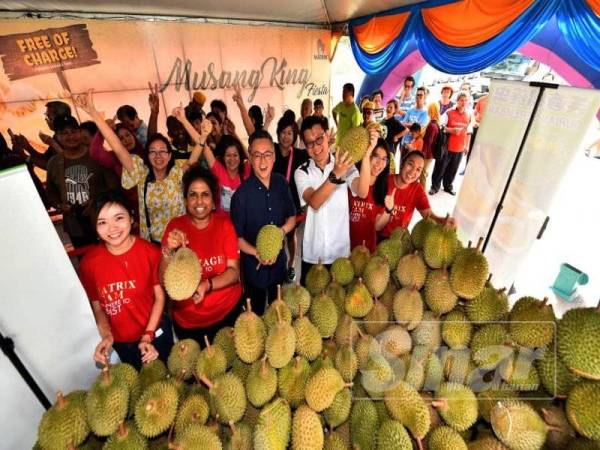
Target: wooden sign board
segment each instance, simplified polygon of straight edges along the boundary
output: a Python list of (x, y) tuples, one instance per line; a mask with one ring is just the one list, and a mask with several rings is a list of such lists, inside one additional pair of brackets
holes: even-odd
[(59, 28), (50, 28), (32, 32), (0, 36), (0, 55), (6, 75), (12, 81), (48, 73), (57, 73), (61, 71), (89, 66), (100, 63), (98, 56), (94, 49), (85, 24), (77, 24)]

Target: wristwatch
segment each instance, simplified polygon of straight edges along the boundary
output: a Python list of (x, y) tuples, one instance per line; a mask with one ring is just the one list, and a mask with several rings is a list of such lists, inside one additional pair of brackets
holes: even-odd
[(340, 185), (345, 183), (345, 182), (342, 178), (338, 178), (333, 171), (329, 173), (328, 177), (328, 181), (332, 183), (333, 184)]

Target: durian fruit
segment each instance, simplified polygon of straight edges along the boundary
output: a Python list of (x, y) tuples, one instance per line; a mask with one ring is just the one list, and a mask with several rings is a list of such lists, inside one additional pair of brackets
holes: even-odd
[(265, 343), (265, 351), (270, 363), (274, 368), (278, 369), (288, 364), (294, 355), (296, 347), (296, 335), (294, 329), (290, 324), (285, 322), (280, 315), (279, 308), (276, 308), (278, 319), (277, 323), (267, 336)]
[(252, 364), (247, 364), (242, 361), (236, 356), (232, 364), (231, 371), (234, 374), (244, 383), (249, 373)]
[[(369, 313), (373, 306), (373, 299), (370, 293), (360, 277), (357, 283), (349, 289), (345, 299), (345, 310), (347, 314), (354, 318), (360, 318), (364, 317)], [(364, 273), (368, 273), (366, 269)]]
[(373, 348), (377, 348), (377, 351), (379, 351), (379, 345), (373, 336), (367, 334), (363, 334), (358, 336), (359, 337), (354, 346), (354, 350), (357, 357), (357, 359), (359, 370), (364, 368), (368, 360), (369, 356), (373, 350)]
[(490, 370), (494, 369), (500, 362), (513, 355), (513, 349), (510, 343), (510, 339), (507, 331), (503, 324), (494, 323), (485, 325), (474, 332), (471, 341), (472, 358), (480, 368)]
[(387, 261), (387, 260), (380, 256), (373, 256), (368, 262), (363, 274), (363, 280), (365, 284), (372, 296), (377, 297), (381, 296), (385, 290), (389, 281), (390, 275), (390, 266)]
[(468, 444), (468, 450), (510, 450), (504, 444), (495, 438), (490, 436), (487, 436), (476, 439)]
[(38, 429), (38, 444), (43, 450), (60, 449), (67, 449), (69, 445), (73, 446), (77, 446), (84, 442), (91, 431), (87, 422), (85, 405), (86, 391), (75, 391), (65, 396), (60, 392), (57, 393), (57, 399), (55, 404), (43, 414)]
[(91, 387), (86, 397), (85, 403), (88, 422), (92, 431), (99, 436), (108, 436), (116, 432), (120, 425), (125, 419), (129, 410), (129, 391), (126, 385), (118, 382), (116, 378), (110, 374), (108, 367), (105, 367), (101, 374)]
[(600, 441), (600, 410), (598, 407), (600, 400), (600, 383), (586, 380), (578, 383), (570, 390), (567, 398), (566, 411), (569, 421), (578, 433), (585, 437), (596, 441)]
[(407, 329), (412, 330), (416, 328), (423, 318), (424, 310), (424, 304), (420, 293), (415, 286), (411, 287), (404, 287), (395, 294), (393, 304), (393, 311), (395, 320)]
[(328, 425), (333, 428), (336, 428), (348, 420), (351, 411), (352, 403), (352, 391), (348, 388), (344, 388), (336, 394), (331, 405), (323, 411), (323, 417)]
[(364, 389), (372, 399), (379, 400), (383, 398), (384, 394), (393, 384), (395, 380), (395, 376), (394, 369), (383, 355), (376, 353), (370, 355), (364, 369), (361, 369), (361, 374), (360, 378), (361, 384)]
[(184, 339), (177, 342), (172, 348), (167, 361), (168, 369), (172, 376), (182, 376), (184, 380), (190, 379), (193, 375), (197, 360), (200, 353), (200, 346), (194, 339)]
[(551, 405), (541, 408), (542, 417), (548, 426), (548, 431), (544, 449), (562, 449), (566, 450), (571, 448), (571, 444), (576, 435), (575, 431), (570, 424), (563, 408)]
[(233, 327), (222, 327), (215, 335), (213, 341), (213, 345), (218, 346), (222, 349), (225, 355), (227, 362), (227, 368), (230, 368), (233, 362), (236, 357), (234, 337)]
[(283, 300), (288, 306), (294, 318), (298, 317), (301, 309), (303, 314), (306, 314), (310, 307), (311, 301), (311, 296), (308, 290), (299, 284), (292, 284), (286, 286), (283, 291)]
[(310, 366), (307, 360), (297, 355), (290, 363), (278, 371), (278, 378), (277, 383), (279, 396), (285, 400), (293, 407), (297, 407), (305, 401), (305, 387), (310, 375)]
[(349, 342), (356, 342), (359, 336), (360, 331), (360, 327), (350, 315), (346, 314), (338, 320), (338, 325), (336, 329), (335, 335), (335, 341), (339, 346), (347, 344)]
[(209, 415), (209, 406), (206, 400), (202, 395), (197, 394), (193, 394), (188, 396), (182, 401), (177, 413), (175, 421), (175, 433), (178, 435), (182, 433), (188, 427), (193, 424), (198, 425), (203, 425), (207, 422)]
[(502, 362), (499, 368), (499, 372), (501, 376), (511, 388), (520, 391), (537, 391), (540, 385), (540, 379), (534, 364), (533, 365), (535, 356), (533, 350), (526, 348), (520, 348), (518, 353)]
[(419, 391), (434, 389), (439, 385), (443, 378), (443, 369), (441, 363), (435, 354), (428, 347), (418, 346), (412, 350), (411, 354), (403, 355), (401, 358), (405, 368), (404, 381), (412, 386)]
[(179, 435), (177, 435), (173, 443), (169, 445), (169, 448), (175, 450), (193, 450), (197, 449), (208, 450), (222, 450), (222, 443), (217, 433), (207, 426), (193, 425), (184, 430), (184, 432)]
[[(105, 443), (105, 441), (99, 438), (92, 434), (91, 433), (84, 443), (77, 447), (77, 450), (102, 450)], [(38, 445), (34, 446), (32, 450), (44, 450)]]
[(163, 278), (165, 288), (170, 298), (177, 301), (185, 300), (192, 297), (201, 281), (201, 267), (198, 257), (194, 251), (186, 247), (180, 247), (175, 253), (171, 259), (165, 270)]
[(337, 326), (338, 318), (337, 308), (336, 308), (335, 304), (331, 298), (323, 292), (312, 299), (311, 306), (309, 311), (309, 315), (312, 322), (317, 328), (323, 338), (327, 338), (333, 335)]
[(200, 353), (196, 362), (195, 369), (196, 377), (203, 375), (211, 379), (213, 379), (222, 374), (227, 370), (227, 358), (224, 352), (220, 346), (211, 345), (206, 334), (204, 337), (206, 347)]
[(390, 312), (383, 303), (376, 299), (375, 299), (372, 310), (364, 317), (363, 325), (366, 332), (372, 336), (376, 336), (384, 331), (390, 324)]
[(109, 367), (110, 376), (114, 377), (117, 382), (126, 386), (129, 393), (129, 403), (128, 414), (133, 416), (135, 405), (141, 394), (140, 384), (138, 372), (132, 365), (125, 363), (120, 363)]
[(296, 410), (293, 416), (292, 423), (292, 450), (309, 450), (322, 449), (324, 444), (324, 434), (319, 415), (305, 405), (301, 405)]
[(424, 260), (417, 250), (402, 257), (398, 263), (396, 270), (396, 276), (401, 286), (410, 287), (416, 287), (418, 290), (422, 288), (426, 279), (428, 270)]
[(362, 160), (369, 146), (369, 131), (363, 127), (356, 127), (348, 129), (339, 143), (338, 154), (347, 153), (351, 158), (353, 164), (355, 164)]
[(334, 365), (342, 377), (345, 382), (352, 382), (358, 370), (358, 362), (357, 357), (353, 349), (352, 345), (345, 345), (340, 348), (336, 353), (334, 360)]
[(551, 343), (554, 336), (555, 319), (556, 320), (552, 306), (547, 304), (547, 297), (542, 301), (536, 299), (532, 297), (522, 297), (513, 306), (509, 316), (511, 337), (516, 343), (525, 347), (533, 348), (538, 347), (545, 347)]
[(498, 321), (504, 319), (508, 313), (509, 309), (508, 302), (508, 298), (505, 292), (506, 288), (500, 289), (496, 289), (489, 283), (476, 298), (466, 303), (465, 308), (467, 315), (472, 322), (479, 323)]
[(387, 261), (390, 271), (395, 271), (400, 260), (408, 251), (403, 247), (402, 241), (399, 239), (394, 239), (390, 238), (384, 240), (379, 243), (376, 250), (376, 254), (381, 257), (382, 257)]
[(572, 372), (581, 377), (594, 380), (600, 380), (600, 352), (597, 351), (597, 343), (600, 342), (600, 308), (580, 308), (572, 309), (566, 312), (558, 324), (558, 351), (561, 358), (565, 364)]
[(277, 373), (273, 367), (269, 364), (265, 355), (262, 359), (253, 363), (245, 383), (247, 398), (252, 405), (259, 408), (269, 402), (274, 396), (277, 390)]
[(456, 348), (454, 349), (448, 349), (442, 353), (440, 358), (443, 366), (444, 374), (446, 380), (463, 384), (468, 385), (470, 380), (469, 379), (471, 374), (476, 368), (475, 364), (471, 361), (471, 351), (467, 348)]
[(329, 272), (325, 266), (319, 262), (319, 263), (312, 266), (309, 270), (306, 276), (305, 284), (307, 288), (311, 295), (316, 295), (320, 293), (326, 289), (331, 280), (331, 277)]
[(270, 403), (264, 406), (258, 417), (256, 426), (254, 432), (254, 450), (285, 450), (290, 440), (290, 436), (292, 420), (290, 405), (281, 398), (277, 398)]
[(230, 431), (231, 435), (227, 437), (225, 448), (231, 450), (253, 450), (253, 432), (252, 427), (248, 424), (242, 421), (236, 424), (230, 423)]
[(435, 350), (442, 345), (442, 341), (441, 322), (438, 316), (430, 311), (425, 311), (423, 318), (414, 330), (412, 330), (411, 337), (413, 341), (413, 345), (423, 345)]
[(272, 224), (268, 224), (261, 227), (256, 238), (256, 249), (260, 261), (272, 261), (276, 259), (281, 251), (282, 250), (284, 234), (282, 229)]
[(333, 280), (343, 286), (347, 285), (353, 280), (354, 276), (354, 268), (350, 259), (344, 257), (340, 257), (335, 260), (332, 264), (330, 270)]
[(295, 320), (293, 326), (296, 337), (296, 353), (301, 356), (311, 361), (315, 360), (321, 353), (322, 349), (322, 339), (318, 328), (306, 317), (303, 314), (300, 306), (299, 308), (301, 312), (299, 318)]
[(498, 402), (491, 411), (491, 423), (495, 434), (504, 444), (512, 450), (534, 450), (541, 449), (546, 439), (547, 431), (547, 426), (535, 410), (525, 402), (517, 401), (508, 401), (506, 402)]
[(110, 436), (103, 447), (103, 450), (147, 450), (148, 444), (145, 438), (138, 431), (133, 423), (126, 423), (122, 422), (115, 433)]
[(398, 287), (395, 282), (393, 277), (390, 277), (390, 281), (389, 281), (383, 294), (378, 298), (380, 302), (384, 304), (388, 310), (388, 311), (392, 311), (393, 307), (393, 300), (396, 293), (398, 289)]
[(432, 403), (436, 408), (446, 423), (457, 431), (464, 431), (471, 427), (476, 421), (478, 416), (478, 404), (476, 396), (471, 389), (463, 385), (456, 383), (443, 383), (436, 392), (436, 400)]
[(178, 392), (174, 385), (165, 381), (161, 381), (153, 384), (146, 389), (142, 394), (136, 405), (135, 412), (135, 421), (138, 429), (142, 435), (149, 438), (158, 436), (169, 428), (175, 419), (178, 407), (179, 399)]
[(445, 343), (451, 348), (465, 348), (469, 346), (473, 331), (473, 326), (462, 309), (454, 309), (445, 316), (442, 326), (442, 337)]
[(390, 239), (400, 241), (402, 245), (404, 253), (405, 254), (413, 252), (415, 250), (410, 233), (407, 228), (396, 227), (390, 235)]
[(415, 224), (411, 232), (411, 238), (415, 249), (419, 250), (423, 249), (425, 239), (429, 232), (439, 226), (435, 221), (430, 218), (423, 218)]
[(553, 397), (560, 396), (566, 396), (570, 390), (580, 379), (580, 378), (568, 369), (558, 354), (553, 344), (545, 349), (543, 354), (536, 362), (537, 371), (540, 377), (540, 380), (546, 391)]
[(330, 407), (336, 394), (346, 386), (342, 377), (336, 369), (332, 368), (322, 368), (310, 377), (306, 385), (305, 394), (307, 403), (315, 412), (320, 412)]
[(393, 419), (397, 420), (408, 429), (414, 438), (418, 441), (422, 440), (429, 431), (431, 424), (431, 417), (427, 405), (416, 390), (411, 386), (403, 381), (398, 381), (392, 389), (388, 389), (385, 393), (385, 404), (389, 412)]
[(517, 399), (519, 398), (519, 393), (504, 385), (493, 386), (488, 389), (481, 390), (477, 395), (479, 409), (479, 413), (485, 421), (490, 422), (491, 420), (491, 411), (498, 402), (505, 402)]
[(345, 312), (345, 300), (346, 292), (344, 288), (338, 282), (332, 281), (328, 286), (324, 293), (334, 302), (338, 314), (338, 318), (342, 316)]
[(468, 450), (467, 445), (459, 433), (452, 428), (447, 426), (441, 426), (432, 430), (429, 435), (428, 446), (429, 450)]
[(431, 311), (438, 314), (445, 314), (452, 310), (456, 305), (458, 301), (458, 298), (451, 289), (449, 281), (449, 275), (446, 269), (439, 269), (428, 272), (424, 287), (424, 299)]
[(234, 423), (239, 421), (243, 417), (247, 406), (246, 393), (244, 386), (240, 379), (234, 374), (229, 371), (217, 378), (212, 382), (206, 377), (203, 376), (199, 379), (209, 388), (209, 392), (215, 408), (219, 421), (224, 424), (228, 424), (230, 421)]
[(139, 388), (141, 394), (146, 388), (156, 382), (160, 381), (165, 380), (168, 374), (167, 368), (162, 360), (158, 359), (142, 365), (139, 374)]
[(250, 299), (247, 299), (246, 308), (245, 312), (239, 315), (234, 326), (234, 341), (237, 354), (241, 361), (248, 363), (252, 363), (262, 356), (265, 346), (266, 332), (266, 328), (261, 318), (252, 311), (251, 306)]
[(288, 305), (283, 301), (281, 291), (281, 285), (277, 284), (277, 296), (276, 300), (271, 303), (267, 308), (263, 316), (263, 322), (265, 323), (268, 333), (274, 328), (278, 321), (278, 317), (277, 310), (279, 310), (279, 315), (281, 315), (282, 320), (288, 324), (291, 324), (292, 320), (292, 314), (290, 309)]
[(372, 450), (376, 449), (377, 442), (374, 433), (379, 427), (379, 420), (376, 408), (373, 401), (369, 400), (358, 400), (353, 403), (350, 418), (350, 427), (351, 441), (354, 447), (359, 449)]
[(467, 300), (473, 299), (479, 295), (483, 289), (488, 276), (488, 263), (480, 248), (483, 238), (480, 238), (476, 248), (469, 247), (464, 249), (459, 249), (457, 252), (450, 270), (450, 285), (455, 294), (460, 297)]
[(411, 337), (404, 327), (397, 325), (393, 325), (378, 336), (378, 341), (380, 342), (381, 352), (385, 357), (390, 359), (406, 354), (411, 351), (413, 345)]
[(324, 444), (323, 450), (350, 450), (349, 443), (339, 432), (335, 431), (331, 431), (325, 435)]
[(350, 258), (354, 271), (355, 276), (361, 277), (365, 268), (371, 256), (369, 249), (363, 245), (358, 245), (352, 249), (351, 253)]
[(424, 259), (428, 266), (434, 269), (438, 269), (450, 266), (453, 262), (459, 247), (455, 229), (447, 225), (433, 227), (426, 236), (423, 245), (423, 253)]
[(412, 442), (408, 433), (404, 427), (399, 421), (389, 419), (382, 422), (377, 435), (377, 450), (413, 450)]

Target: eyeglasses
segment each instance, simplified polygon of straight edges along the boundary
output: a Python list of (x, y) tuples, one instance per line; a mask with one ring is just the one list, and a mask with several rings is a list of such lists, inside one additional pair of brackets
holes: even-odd
[(376, 161), (383, 162), (381, 163), (387, 164), (387, 163), (389, 159), (386, 157), (382, 157), (375, 155), (371, 155), (371, 159), (375, 160)]
[(265, 152), (263, 153), (255, 152), (251, 154), (251, 158), (255, 161), (266, 160), (270, 160), (274, 157), (274, 153), (272, 152)]
[(325, 134), (323, 134), (321, 135), (313, 141), (305, 141), (305, 146), (307, 149), (311, 149), (316, 145), (322, 145), (324, 141), (325, 137)]
[(369, 115), (373, 114), (373, 111), (368, 109), (364, 110), (363, 111), (363, 115)]
[(152, 150), (148, 152), (148, 155), (152, 157), (168, 155), (167, 154), (170, 152), (163, 150), (158, 151), (154, 150)]

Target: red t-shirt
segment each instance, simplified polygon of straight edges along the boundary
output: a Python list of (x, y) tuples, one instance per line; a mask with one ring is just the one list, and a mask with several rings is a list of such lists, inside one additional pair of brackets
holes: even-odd
[(140, 339), (147, 326), (155, 300), (153, 288), (160, 284), (159, 280), (158, 267), (161, 253), (158, 247), (136, 236), (132, 247), (125, 253), (121, 255), (113, 255), (106, 248), (104, 244), (99, 244), (86, 253), (80, 264), (80, 279), (90, 301), (99, 302), (108, 317), (115, 342), (133, 342)]
[(357, 196), (354, 196), (350, 190), (348, 190), (350, 226), (350, 232), (351, 248), (364, 243), (367, 248), (372, 252), (376, 249), (377, 241), (375, 226), (376, 216), (383, 211), (383, 207), (376, 204), (373, 195), (373, 186), (370, 186), (367, 197), (364, 200)]
[[(390, 220), (381, 233), (385, 237), (389, 237), (395, 228), (400, 227), (407, 228), (410, 223), (414, 210), (425, 210), (430, 208), (429, 202), (423, 187), (417, 180), (409, 185), (402, 189), (396, 189), (394, 200), (394, 206)], [(391, 193), (395, 186), (394, 179), (395, 175), (390, 175), (388, 182), (388, 193)]]
[[(188, 247), (195, 252), (200, 261), (202, 272), (202, 279), (209, 279), (221, 274), (227, 269), (227, 259), (239, 260), (238, 239), (234, 228), (229, 218), (213, 214), (211, 220), (206, 228), (201, 230), (196, 227), (188, 215), (176, 217), (169, 222), (163, 235), (163, 242), (165, 246), (170, 230), (177, 229), (185, 233), (189, 242)], [(226, 287), (209, 292), (200, 303), (195, 304), (192, 299), (172, 302), (174, 319), (181, 328), (202, 328), (210, 326), (224, 319), (235, 306), (240, 299), (242, 290), (239, 282)]]
[[(216, 160), (211, 169), (212, 172), (218, 180), (219, 188), (219, 197), (215, 202), (219, 212), (225, 213), (226, 217), (229, 217), (230, 204), (232, 196), (242, 183), (239, 174), (232, 178), (228, 174), (227, 170), (219, 160)], [(247, 161), (242, 163), (243, 165), (243, 174), (244, 180), (249, 178), (251, 171), (250, 165)]]
[(456, 109), (451, 109), (446, 112), (448, 118), (446, 126), (451, 128), (462, 127), (461, 133), (457, 134), (449, 133), (447, 144), (449, 152), (463, 152), (465, 149), (467, 138), (467, 131), (470, 121), (470, 115), (465, 111), (461, 112)]

